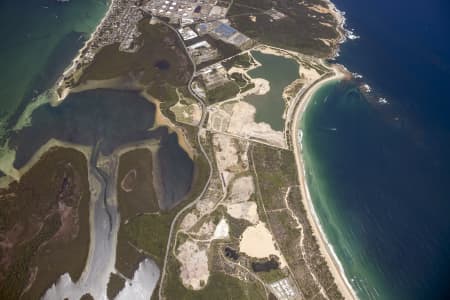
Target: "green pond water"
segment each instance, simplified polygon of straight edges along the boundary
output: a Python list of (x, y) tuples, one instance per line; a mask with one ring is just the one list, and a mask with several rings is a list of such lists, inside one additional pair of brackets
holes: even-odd
[(296, 60), (270, 54), (266, 54), (256, 51), (252, 51), (251, 54), (256, 60), (263, 65), (248, 72), (248, 74), (253, 78), (262, 78), (268, 80), (270, 83), (270, 91), (263, 95), (250, 95), (244, 98), (244, 100), (256, 107), (255, 121), (268, 123), (274, 130), (281, 131), (284, 129), (284, 123), (283, 114), (285, 106), (282, 96), (284, 88), (299, 77), (299, 66)]

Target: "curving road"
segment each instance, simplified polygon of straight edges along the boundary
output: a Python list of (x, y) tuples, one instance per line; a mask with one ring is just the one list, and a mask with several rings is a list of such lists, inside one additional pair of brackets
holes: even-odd
[(201, 144), (200, 130), (203, 126), (206, 119), (207, 112), (206, 109), (206, 105), (202, 99), (193, 91), (191, 85), (197, 71), (196, 65), (189, 53), (185, 45), (181, 36), (177, 30), (165, 21), (161, 20), (159, 21), (165, 25), (173, 31), (174, 31), (180, 40), (193, 66), (193, 70), (192, 75), (188, 83), (188, 87), (189, 91), (194, 98), (200, 103), (202, 110), (202, 116), (198, 126), (199, 130), (197, 137), (197, 141), (200, 149), (207, 161), (210, 169), (208, 179), (203, 189), (198, 197), (193, 201), (180, 210), (175, 216), (171, 224), (169, 234), (168, 242), (166, 247), (166, 251), (161, 276), (161, 280), (159, 286), (159, 300), (163, 299), (162, 293), (163, 289), (168, 257), (170, 250), (170, 246), (172, 238), (175, 225), (182, 214), (186, 211), (194, 206), (205, 193), (209, 185), (210, 181), (212, 177), (212, 163), (203, 147), (202, 142)]

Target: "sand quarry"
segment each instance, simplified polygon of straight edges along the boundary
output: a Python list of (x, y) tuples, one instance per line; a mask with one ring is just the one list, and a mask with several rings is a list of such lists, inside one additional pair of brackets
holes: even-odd
[(285, 260), (280, 251), (276, 248), (274, 239), (271, 233), (264, 222), (260, 222), (253, 226), (247, 227), (242, 236), (240, 243), (240, 251), (247, 254), (248, 256), (258, 258), (267, 258), (271, 256), (269, 255), (274, 255), (280, 258), (280, 268), (284, 268), (287, 264)]

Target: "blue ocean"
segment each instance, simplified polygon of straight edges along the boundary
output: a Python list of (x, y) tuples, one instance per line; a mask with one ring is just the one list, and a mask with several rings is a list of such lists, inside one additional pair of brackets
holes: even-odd
[[(341, 261), (347, 275), (361, 299), (450, 299), (450, 55), (450, 2), (442, 0), (419, 1), (415, 0), (405, 1), (371, 0), (365, 1), (335, 0), (336, 7), (346, 13), (347, 25), (361, 38), (344, 43), (336, 62), (361, 75), (363, 79), (338, 82), (325, 86), (315, 94), (302, 123), (304, 135), (303, 143), (310, 187), (315, 206), (330, 242)], [(368, 84), (373, 92), (361, 93), (361, 84)]]

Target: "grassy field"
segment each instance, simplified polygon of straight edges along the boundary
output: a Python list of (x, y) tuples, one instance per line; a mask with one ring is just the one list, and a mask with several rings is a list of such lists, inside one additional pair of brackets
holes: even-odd
[(258, 175), (258, 180), (263, 202), (266, 209), (278, 209), (284, 207), (284, 196), (289, 186), (293, 185), (297, 185), (297, 172), (293, 152), (286, 150), (277, 149), (259, 144), (255, 145), (252, 150), (254, 159), (255, 169)]
[(192, 300), (230, 299), (249, 300), (267, 299), (264, 291), (260, 284), (253, 282), (243, 281), (220, 272), (212, 272), (206, 285), (202, 290), (196, 291), (191, 290), (184, 287), (179, 279), (178, 274), (179, 265), (177, 263), (173, 263), (168, 271), (167, 287), (165, 289), (167, 299)]
[[(156, 212), (159, 210), (159, 206), (153, 185), (153, 171), (152, 154), (150, 150), (146, 149), (136, 149), (122, 154), (119, 161), (117, 186), (118, 192), (117, 194), (120, 214), (122, 220), (126, 220), (138, 214), (143, 213)], [(128, 190), (123, 190), (122, 185)]]
[(128, 238), (128, 241), (137, 247), (143, 250), (152, 257), (159, 266), (162, 266), (170, 228), (170, 225), (174, 215), (173, 213), (159, 213), (161, 214), (144, 215), (134, 218), (128, 222), (128, 224), (124, 225), (124, 230)]
[[(314, 5), (325, 5), (324, 1), (320, 0), (309, 0), (298, 2), (287, 0), (269, 1), (271, 0), (235, 0), (227, 16), (231, 19), (233, 26), (255, 40), (274, 46), (298, 51), (303, 53), (320, 57), (328, 57), (331, 53), (332, 48), (318, 39), (335, 39), (339, 36), (336, 29), (337, 25), (331, 14), (323, 14), (312, 10), (307, 6)], [(287, 16), (280, 20), (274, 20), (264, 12), (273, 7)], [(250, 19), (250, 15), (255, 16), (256, 20)]]
[(102, 48), (96, 55), (94, 60), (84, 71), (79, 81), (109, 79), (129, 75), (139, 78), (140, 83), (144, 85), (158, 85), (164, 83), (168, 83), (176, 86), (186, 84), (192, 72), (192, 67), (181, 43), (175, 33), (162, 24), (150, 25), (148, 17), (139, 22), (139, 29), (142, 34), (138, 39), (137, 43), (141, 45), (138, 51), (134, 53), (121, 52), (118, 48), (119, 44), (113, 44)]
[(240, 73), (233, 73), (230, 75), (233, 80), (237, 83), (240, 88), (241, 88), (245, 87), (248, 83), (247, 80), (245, 80), (244, 76)]
[(232, 69), (230, 68), (234, 66), (238, 67), (247, 68), (251, 67), (252, 63), (252, 60), (249, 54), (248, 53), (245, 53), (238, 55), (231, 58), (223, 62), (222, 63), (227, 70)]
[(238, 94), (240, 90), (238, 84), (237, 84), (233, 81), (229, 81), (223, 85), (214, 89), (210, 90), (208, 90), (206, 94), (208, 103), (212, 104), (215, 103), (230, 99), (234, 97)]

